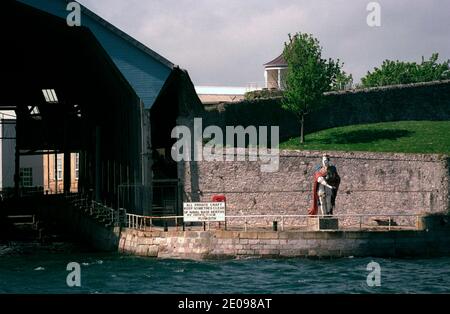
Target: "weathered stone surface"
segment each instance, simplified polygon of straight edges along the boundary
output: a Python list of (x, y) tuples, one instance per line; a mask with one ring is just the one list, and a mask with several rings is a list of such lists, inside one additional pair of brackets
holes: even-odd
[[(445, 156), (435, 155), (360, 152), (328, 152), (342, 179), (337, 199), (335, 214), (406, 214), (446, 212), (450, 206), (448, 162)], [(306, 214), (311, 204), (311, 189), (313, 169), (320, 161), (323, 152), (297, 151), (280, 151), (279, 171), (271, 173), (261, 172), (261, 162), (243, 162), (239, 161), (227, 162), (195, 162), (195, 172), (190, 171), (189, 163), (179, 164), (179, 171), (183, 175), (186, 200), (210, 201), (213, 194), (222, 193), (227, 196), (227, 215), (275, 214)], [(278, 220), (280, 229), (281, 221), (276, 218), (269, 218), (264, 221), (260, 219), (253, 221), (249, 220), (248, 226), (252, 226), (256, 222), (270, 228), (273, 220)], [(306, 223), (305, 219), (298, 218), (284, 221), (286, 226), (302, 223)], [(243, 219), (232, 222), (243, 227)], [(201, 191), (200, 197), (197, 191)]]
[(258, 239), (278, 239), (278, 232), (258, 232)]
[(198, 238), (199, 236), (199, 232), (195, 231), (185, 231), (184, 236), (188, 238)]
[[(201, 231), (198, 237), (186, 237), (182, 232), (178, 237), (171, 234), (162, 232), (155, 237), (150, 233), (145, 233), (140, 237), (134, 231), (125, 229), (121, 234), (119, 252), (126, 254), (164, 258), (189, 258), (193, 259), (212, 258), (230, 258), (243, 255), (271, 257), (328, 257), (351, 256), (375, 256), (379, 257), (402, 256), (427, 256), (450, 255), (450, 228), (440, 228), (426, 231), (385, 231), (377, 232), (369, 231), (347, 232), (324, 231), (314, 232), (278, 232), (278, 238), (274, 238), (274, 232), (262, 232), (256, 233), (257, 239), (240, 238), (247, 236), (247, 233), (233, 232), (226, 236), (222, 231)], [(286, 240), (282, 235), (288, 235)], [(216, 233), (221, 233), (218, 237)]]
[(159, 246), (157, 245), (152, 245), (148, 246), (147, 256), (150, 257), (156, 257), (158, 256)]
[(258, 232), (241, 232), (240, 235), (241, 238), (250, 239), (257, 239), (258, 237)]

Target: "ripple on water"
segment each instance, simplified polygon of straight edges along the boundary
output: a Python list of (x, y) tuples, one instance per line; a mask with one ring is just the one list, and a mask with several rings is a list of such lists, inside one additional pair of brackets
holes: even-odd
[[(450, 293), (450, 258), (420, 259), (410, 259), (347, 258), (328, 260), (296, 259), (243, 259), (216, 261), (163, 260), (125, 256), (97, 254), (48, 254), (23, 257), (1, 257), (0, 262), (0, 292), (7, 293), (74, 293), (65, 283), (67, 274), (66, 265), (70, 262), (78, 262), (83, 265), (82, 272), (82, 287), (75, 292), (93, 293), (275, 293)], [(381, 287), (368, 287), (366, 281), (368, 273), (366, 266), (373, 260), (381, 265)]]

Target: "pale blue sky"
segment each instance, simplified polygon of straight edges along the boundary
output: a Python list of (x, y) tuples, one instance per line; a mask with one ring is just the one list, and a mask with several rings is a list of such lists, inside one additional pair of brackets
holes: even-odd
[(422, 55), (428, 57), (435, 51), (440, 52), (441, 60), (450, 58), (450, 0), (388, 0), (378, 1), (381, 6), (381, 27), (371, 29), (366, 22), (368, 0), (331, 0), (327, 1), (277, 0), (79, 0), (79, 2), (176, 64), (188, 70), (195, 85), (218, 85), (243, 86), (251, 82), (263, 82), (263, 64), (280, 54), (288, 34), (299, 31), (311, 33), (320, 40), (325, 56), (341, 59), (345, 64), (344, 69), (358, 79), (386, 58), (419, 61)]

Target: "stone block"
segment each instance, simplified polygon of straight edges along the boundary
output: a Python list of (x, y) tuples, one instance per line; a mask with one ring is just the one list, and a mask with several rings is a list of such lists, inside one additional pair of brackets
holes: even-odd
[(280, 256), (285, 257), (304, 257), (308, 255), (308, 250), (304, 249), (284, 249), (280, 250)]
[(259, 255), (266, 255), (273, 256), (280, 255), (280, 250), (278, 249), (261, 249), (263, 250), (259, 250)]
[(255, 251), (250, 249), (240, 249), (242, 250), (237, 250), (237, 255), (254, 255), (255, 253)]
[(240, 234), (240, 238), (242, 239), (246, 238), (244, 239), (257, 239), (258, 237), (258, 232), (241, 232)]
[(195, 231), (185, 231), (184, 236), (188, 238), (197, 238), (199, 237), (199, 233)]
[(200, 238), (209, 238), (211, 237), (211, 233), (208, 231), (203, 231), (205, 232), (200, 232)]
[(218, 230), (220, 231), (216, 231), (212, 233), (214, 238), (222, 239), (223, 238), (230, 238), (230, 233), (226, 231), (222, 230)]
[(159, 250), (159, 246), (157, 245), (150, 245), (149, 247), (148, 245), (147, 256), (150, 257), (157, 257), (158, 255)]
[(278, 232), (258, 232), (258, 239), (278, 239)]
[(369, 235), (367, 231), (345, 231), (344, 233), (344, 237), (347, 239), (365, 239), (369, 238)]
[(163, 232), (155, 230), (154, 230), (147, 232), (147, 235), (151, 237), (160, 237), (163, 233)]
[(344, 249), (348, 247), (352, 247), (352, 240), (346, 239), (331, 239), (326, 241), (325, 241), (322, 246), (322, 247), (326, 248), (330, 250), (336, 249), (339, 250)]
[(319, 230), (337, 230), (339, 229), (339, 225), (338, 220), (339, 219), (330, 217), (331, 218), (326, 217), (328, 218), (319, 218)]
[(143, 242), (141, 243), (147, 245), (151, 245), (153, 244), (155, 239), (151, 238), (143, 238), (141, 242)]
[(311, 231), (332, 230), (338, 230), (339, 228), (338, 223), (338, 219), (337, 218), (329, 217), (318, 217), (320, 218), (314, 217), (309, 217), (308, 219), (307, 230)]
[(310, 239), (306, 240), (307, 245), (311, 248), (317, 248), (321, 246), (321, 242), (322, 242), (321, 240), (313, 239)]

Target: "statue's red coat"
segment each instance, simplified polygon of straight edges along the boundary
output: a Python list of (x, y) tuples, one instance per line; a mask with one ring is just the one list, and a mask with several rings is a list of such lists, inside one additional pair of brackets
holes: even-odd
[(322, 177), (326, 176), (327, 172), (326, 169), (322, 168), (314, 174), (313, 193), (313, 201), (312, 208), (311, 206), (308, 210), (308, 214), (311, 215), (317, 215), (318, 211), (318, 201), (319, 199), (317, 191), (318, 191), (318, 180), (321, 176)]

